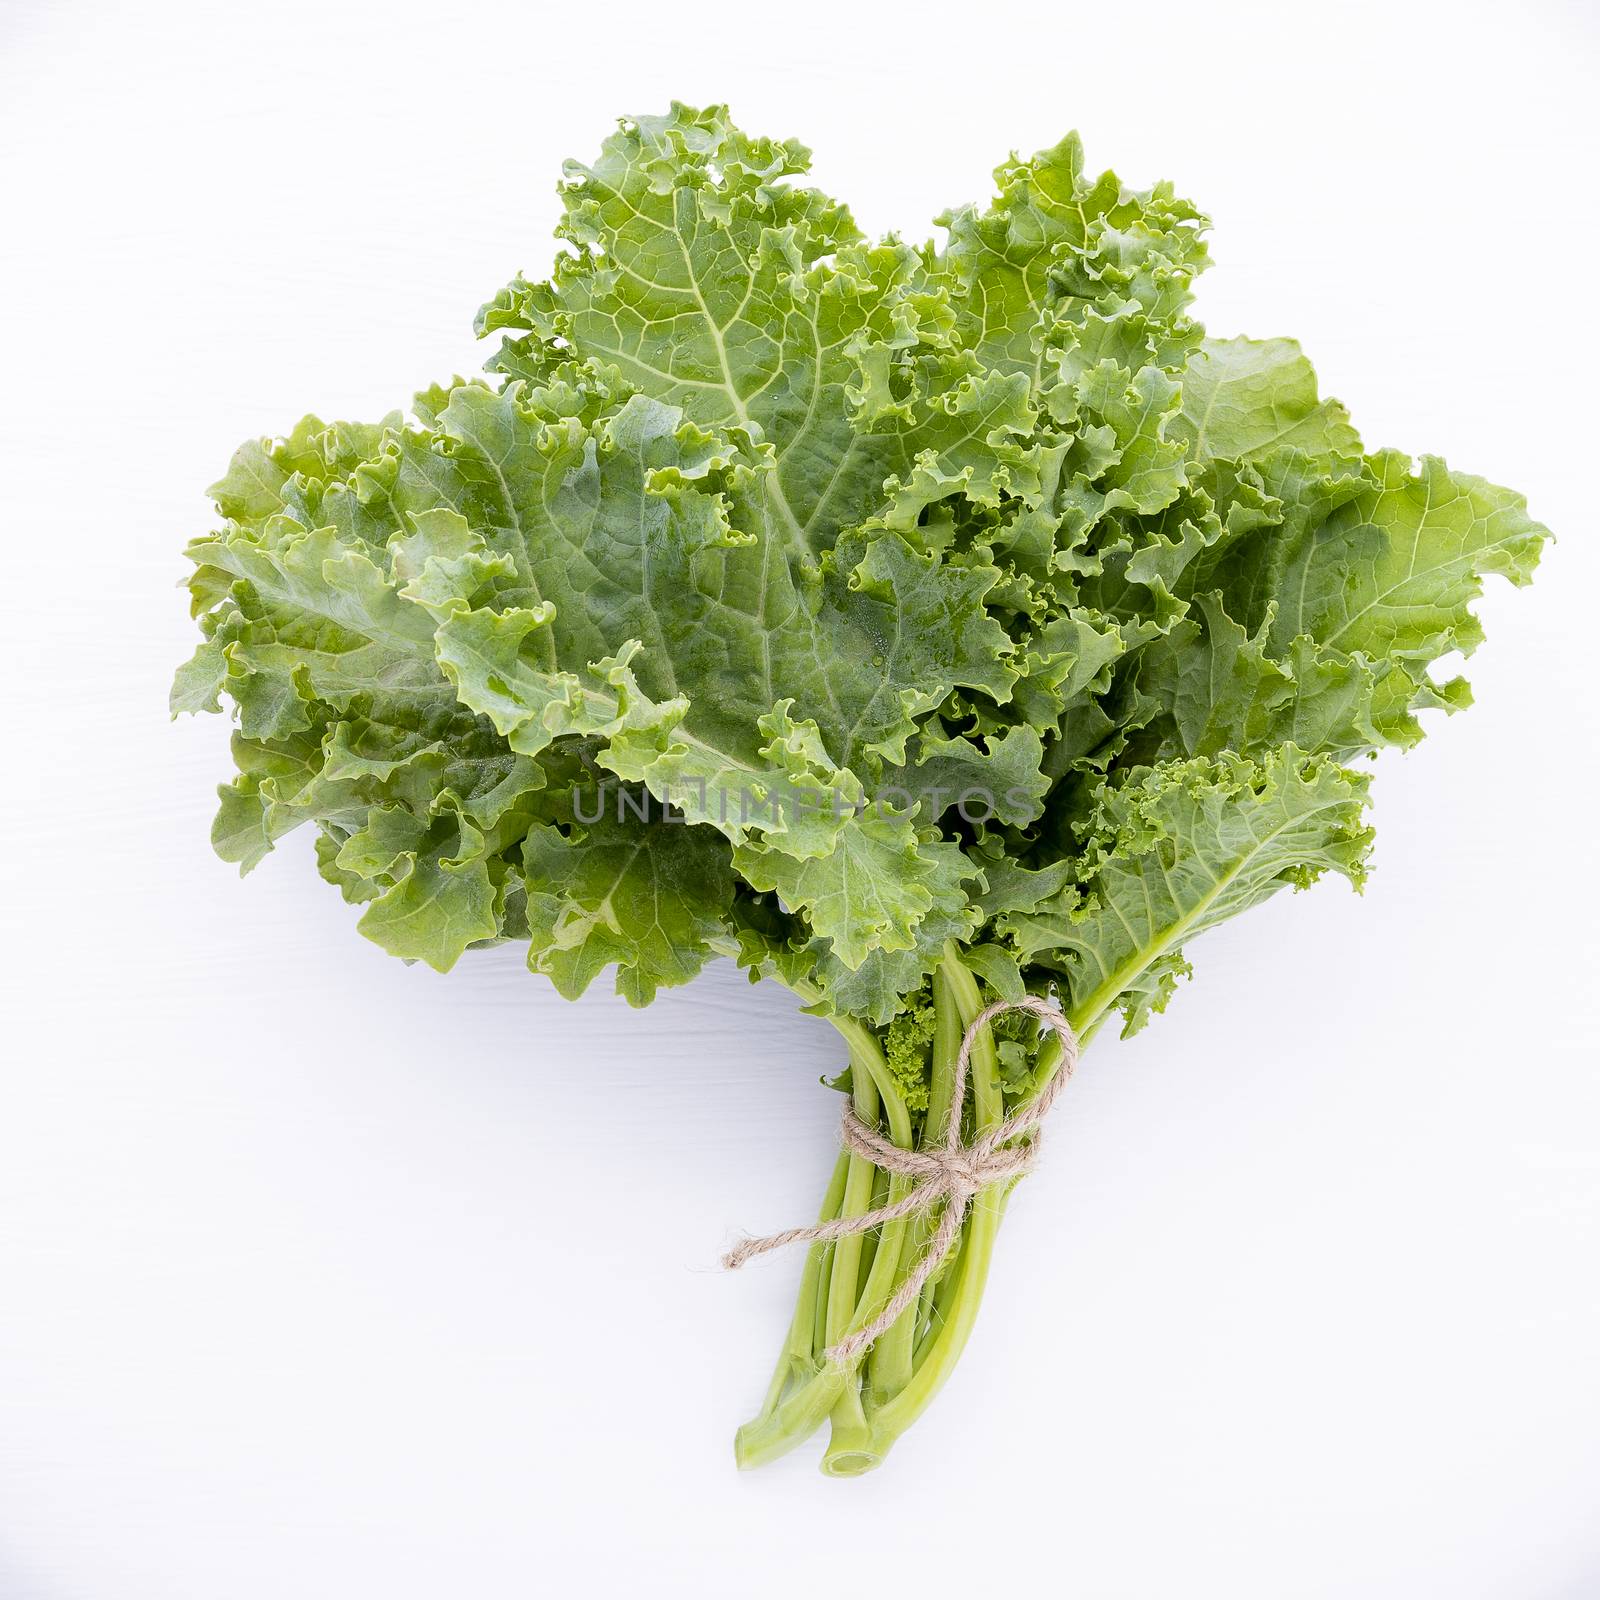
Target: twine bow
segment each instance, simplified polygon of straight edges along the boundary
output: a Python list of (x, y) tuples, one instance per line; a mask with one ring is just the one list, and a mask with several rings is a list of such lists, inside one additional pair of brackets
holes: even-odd
[[(860, 1214), (744, 1240), (723, 1256), (723, 1267), (734, 1270), (756, 1256), (796, 1243), (837, 1240), (940, 1205), (944, 1206), (924, 1252), (894, 1294), (871, 1320), (827, 1349), (827, 1357), (843, 1365), (862, 1355), (915, 1302), (954, 1244), (974, 1195), (1020, 1176), (1032, 1169), (1040, 1147), (1040, 1127), (1078, 1063), (1079, 1043), (1063, 1012), (1043, 999), (1027, 995), (1020, 1000), (995, 1002), (976, 1015), (964, 1033), (955, 1067), (951, 1101), (943, 1141), (919, 1150), (900, 1148), (846, 1107), (840, 1135), (846, 1149), (892, 1174), (913, 1178), (915, 1186), (902, 1199)], [(964, 1146), (960, 1140), (961, 1124), (972, 1049), (983, 1026), (1000, 1015), (1018, 1011), (1029, 1012), (1058, 1035), (1062, 1048), (1061, 1062), (1041, 1092), (1026, 1105)], [(1034, 1137), (1021, 1144), (1012, 1142), (1031, 1131)]]

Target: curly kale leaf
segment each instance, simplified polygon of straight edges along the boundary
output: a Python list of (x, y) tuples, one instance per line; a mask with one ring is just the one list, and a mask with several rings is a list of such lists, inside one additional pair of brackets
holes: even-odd
[[(1368, 845), (1362, 756), (1421, 738), (1423, 713), (1467, 704), (1465, 682), (1435, 680), (1432, 664), (1481, 640), (1472, 605), (1487, 574), (1527, 582), (1546, 536), (1518, 496), (1426, 458), (1368, 450), (1292, 340), (1207, 339), (1190, 306), (1206, 258), (1205, 217), (1163, 183), (1139, 191), (1087, 168), (1077, 138), (998, 168), (995, 198), (946, 213), (942, 245), (865, 238), (845, 207), (806, 184), (804, 146), (742, 134), (721, 107), (622, 122), (591, 163), (566, 167), (558, 259), (547, 278), (516, 277), (479, 315), (479, 332), (500, 335), (487, 380), (435, 386), (372, 425), (303, 420), (281, 440), (246, 443), (212, 492), (220, 523), (189, 547), (200, 644), (173, 683), (173, 711), (232, 710), (234, 767), (213, 832), (218, 853), (247, 871), (294, 828), (315, 829), (319, 871), (360, 909), (360, 929), (394, 954), (447, 970), (469, 947), (514, 938), (566, 995), (608, 970), (635, 1004), (725, 954), (793, 986), (813, 1007), (882, 1028), (891, 1077), (912, 1109), (927, 1103), (928, 976), (954, 946), (996, 994), (1060, 991), (1084, 1030), (1117, 1013), (1134, 1028), (1165, 1004), (1197, 933), (1330, 869), (1359, 882)], [(1001, 1039), (1000, 1071), (1015, 1095), (1028, 1082), (1023, 1036)]]

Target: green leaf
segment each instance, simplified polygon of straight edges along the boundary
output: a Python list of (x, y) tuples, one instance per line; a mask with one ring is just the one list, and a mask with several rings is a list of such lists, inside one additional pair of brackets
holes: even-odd
[(1264, 457), (1283, 449), (1294, 449), (1310, 456), (1352, 457), (1361, 454), (1361, 443), (1342, 405), (1332, 400), (1319, 400), (1315, 372), (1294, 340), (1206, 339), (1182, 375), (1182, 410), (1173, 430), (1195, 456), (1240, 461)]
[(1250, 636), (1225, 614), (1220, 592), (1195, 597), (1190, 616), (1144, 650), (1140, 663), (1140, 687), (1163, 705), (1173, 724), (1178, 748), (1186, 755), (1212, 755), (1227, 749), (1247, 749), (1259, 744), (1280, 742), (1269, 737), (1279, 712), (1295, 697), (1294, 674), (1267, 655), (1263, 638)]
[(1027, 373), (1035, 389), (1074, 375), (1075, 363), (1062, 355), (1087, 346), (1087, 364), (1110, 358), (1129, 371), (1170, 356), (1187, 338), (1182, 316), (1191, 279), (1204, 266), (1203, 217), (1164, 184), (1142, 193), (1126, 190), (1113, 173), (1086, 176), (1081, 141), (1075, 133), (1025, 162), (1014, 157), (994, 172), (1000, 193), (988, 208), (960, 207), (938, 219), (951, 233), (946, 259), (959, 281), (960, 328), (982, 364), (993, 371)]
[(597, 819), (564, 831), (552, 825), (535, 826), (521, 846), (530, 941), (529, 967), (550, 977), (562, 994), (575, 999), (606, 966), (616, 966), (616, 991), (634, 1005), (647, 1005), (659, 988), (688, 982), (713, 955), (712, 941), (723, 931), (734, 891), (727, 844), (712, 830), (661, 819), (643, 824), (626, 806), (624, 791), (600, 789), (587, 796), (587, 813)]
[(1163, 1006), (1184, 966), (1181, 951), (1188, 940), (1290, 885), (1303, 888), (1327, 870), (1339, 871), (1359, 887), (1372, 832), (1360, 823), (1368, 781), (1325, 758), (1308, 758), (1290, 745), (1250, 759), (1233, 753), (1167, 764), (1136, 775), (1126, 786), (1105, 786), (1096, 808), (1087, 856), (1094, 868), (1058, 912), (1047, 906), (1029, 917), (1053, 916), (1060, 941), (1055, 948), (1040, 947), (1042, 964), (1064, 976), (1069, 994), (1071, 1019), (1080, 1032), (1094, 1027), (1111, 1009), (1121, 1010), (1129, 1034)]
[(916, 922), (914, 941), (909, 948), (898, 948), (886, 941), (865, 954), (857, 966), (848, 966), (835, 950), (819, 943), (813, 952), (812, 980), (821, 991), (827, 1008), (842, 1014), (861, 1016), (883, 1026), (900, 1011), (906, 997), (921, 987), (939, 962), (949, 942), (964, 943), (976, 929), (981, 916), (962, 886), (976, 875), (976, 868), (954, 844), (932, 842), (925, 837), (918, 852), (923, 886), (932, 902)]
[(785, 181), (805, 171), (810, 153), (796, 143), (746, 138), (717, 106), (700, 113), (676, 104), (667, 116), (625, 120), (592, 165), (568, 163), (561, 234), (575, 246), (549, 285), (510, 290), (482, 316), (483, 326), (521, 326), (619, 370), (627, 382), (704, 423), (752, 431), (772, 446), (774, 471), (765, 494), (775, 533), (797, 554), (829, 548), (838, 529), (866, 514), (886, 475), (909, 458), (897, 425), (856, 430), (851, 423), (852, 398), (865, 368), (917, 346), (925, 330), (937, 341), (948, 315), (918, 253), (891, 243), (867, 250), (847, 210), (815, 191)]
[(228, 679), (228, 663), (225, 646), (217, 640), (208, 640), (198, 646), (193, 656), (176, 673), (169, 698), (169, 707), (173, 718), (182, 713), (216, 712), (220, 710), (219, 695)]
[(993, 818), (1011, 826), (1025, 827), (1042, 815), (1042, 801), (1050, 786), (1041, 768), (1045, 749), (1039, 732), (1031, 726), (1017, 724), (985, 737), (982, 744), (964, 737), (944, 737), (928, 731), (918, 739), (915, 763), (890, 780), (923, 808), (924, 817), (934, 820), (953, 807), (969, 822), (983, 822)]
[(396, 808), (376, 808), (365, 827), (346, 840), (335, 861), (342, 870), (385, 887), (370, 901), (360, 921), (360, 930), (393, 955), (423, 961), (440, 972), (447, 972), (471, 944), (493, 938), (499, 930), (494, 890), (483, 851), (483, 835), (462, 817), (442, 816), (427, 824)]
[(243, 521), (263, 518), (282, 506), (282, 490), (290, 474), (275, 458), (266, 441), (252, 440), (242, 445), (234, 454), (224, 477), (207, 491), (225, 516)]
[[(503, 339), (487, 380), (434, 385), (372, 424), (303, 418), (283, 437), (244, 444), (213, 491), (219, 524), (191, 543), (190, 601), (201, 639), (169, 695), (173, 713), (229, 709), (237, 725), (213, 843), (245, 872), (296, 826), (315, 828), (318, 868), (386, 949), (446, 969), (475, 944), (527, 939), (532, 966), (575, 995), (606, 967), (635, 1004), (691, 976), (717, 951), (790, 985), (815, 1009), (887, 1029), (926, 1002), (929, 973), (956, 946), (995, 994), (1065, 992), (1083, 1029), (1120, 1009), (1131, 1028), (1166, 1001), (1192, 934), (1328, 867), (1360, 878), (1364, 782), (1338, 764), (1420, 736), (1419, 712), (1468, 704), (1468, 686), (1431, 677), (1432, 662), (1480, 640), (1471, 606), (1486, 573), (1526, 582), (1546, 536), (1517, 496), (1423, 458), (1369, 455), (1292, 340), (1205, 340), (1189, 301), (1206, 256), (1204, 216), (1164, 183), (1140, 190), (1087, 170), (1077, 137), (999, 167), (994, 200), (945, 213), (944, 247), (864, 238), (844, 206), (807, 185), (804, 146), (741, 133), (721, 107), (625, 120), (592, 162), (565, 169), (559, 256), (548, 279), (518, 275), (479, 315), (479, 331)], [(1034, 1087), (1019, 1036), (1002, 1038), (1000, 1087), (1013, 1101)], [(927, 1081), (907, 1024), (899, 1032), (908, 1091)], [(622, 812), (591, 813), (597, 795), (626, 799)]]
[(776, 892), (788, 908), (803, 911), (832, 956), (847, 969), (859, 968), (873, 951), (894, 952), (915, 949), (917, 924), (935, 907), (937, 888), (950, 871), (938, 857), (921, 848), (917, 831), (903, 815), (874, 806), (838, 829), (829, 852), (802, 858), (770, 846), (768, 834), (739, 846), (734, 859), (739, 872), (756, 890)]
[[(229, 603), (235, 608), (218, 629), (217, 639), (225, 642), (231, 668), (242, 674), (261, 705), (294, 704), (314, 697), (339, 707), (359, 696), (416, 712), (450, 702), (451, 692), (434, 658), (433, 627), (426, 615), (400, 597), (364, 547), (342, 537), (331, 527), (308, 529), (281, 515), (269, 520), (259, 532), (239, 528), (191, 546), (191, 556), (206, 569), (228, 573), (234, 580)], [(262, 711), (280, 733), (294, 730), (282, 710)], [(260, 737), (277, 736), (263, 726)]]
[(1439, 458), (1424, 456), (1415, 475), (1406, 456), (1389, 450), (1371, 459), (1377, 486), (1337, 509), (1292, 551), (1282, 570), (1271, 638), (1281, 649), (1303, 634), (1325, 648), (1392, 664), (1380, 687), (1374, 721), (1385, 738), (1407, 745), (1422, 735), (1411, 711), (1435, 699), (1425, 676), (1428, 663), (1449, 652), (1472, 653), (1484, 636), (1469, 603), (1480, 594), (1483, 574), (1497, 574), (1520, 586), (1530, 581), (1548, 532), (1527, 515), (1525, 498), (1475, 477), (1449, 471)]

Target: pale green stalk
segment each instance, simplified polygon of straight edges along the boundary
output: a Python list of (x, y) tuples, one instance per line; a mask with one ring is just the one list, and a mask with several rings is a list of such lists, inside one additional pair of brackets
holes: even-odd
[[(736, 1456), (742, 1466), (753, 1466), (789, 1451), (829, 1418), (832, 1435), (821, 1466), (832, 1475), (853, 1476), (877, 1467), (900, 1434), (918, 1419), (955, 1368), (974, 1326), (1008, 1192), (991, 1188), (974, 1197), (950, 1257), (919, 1299), (876, 1343), (864, 1360), (843, 1366), (827, 1361), (825, 1350), (851, 1330), (864, 1326), (914, 1267), (931, 1231), (932, 1219), (923, 1213), (883, 1226), (875, 1240), (861, 1235), (812, 1247), (783, 1357), (762, 1411), (736, 1435)], [(930, 1066), (930, 1097), (919, 1142), (924, 1146), (945, 1136), (956, 1070), (963, 1033), (986, 1003), (978, 984), (954, 946), (949, 946), (933, 977), (935, 1024)], [(894, 1142), (908, 1149), (914, 1141), (910, 1116), (871, 1030), (850, 1018), (831, 1018), (850, 1050), (855, 1110), (865, 1120), (883, 1119)], [(908, 1192), (909, 1180), (893, 1175), (886, 1186), (874, 1164), (841, 1153), (823, 1217), (856, 1215)], [(988, 1026), (977, 1034), (970, 1056), (969, 1133), (994, 1127), (1005, 1113), (994, 1040)], [(1059, 1064), (1059, 1049), (1053, 1039), (1041, 1046), (1035, 1092), (1044, 1087)], [(1105, 1016), (1103, 1007), (1091, 1017), (1074, 1019), (1082, 1038), (1091, 1036)]]

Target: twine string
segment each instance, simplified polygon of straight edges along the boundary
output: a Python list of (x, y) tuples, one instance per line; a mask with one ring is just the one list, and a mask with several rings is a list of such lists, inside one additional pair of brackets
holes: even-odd
[[(845, 1149), (893, 1175), (910, 1178), (914, 1185), (901, 1199), (862, 1213), (743, 1240), (723, 1256), (723, 1267), (735, 1270), (753, 1257), (797, 1243), (826, 1242), (857, 1234), (943, 1205), (928, 1244), (896, 1291), (875, 1316), (826, 1350), (828, 1358), (843, 1365), (859, 1357), (914, 1304), (955, 1243), (973, 1198), (984, 1189), (1013, 1180), (1031, 1170), (1039, 1154), (1042, 1122), (1061, 1094), (1077, 1063), (1080, 1044), (1064, 1013), (1044, 999), (1026, 995), (1017, 1001), (996, 1001), (977, 1014), (964, 1033), (954, 1070), (951, 1100), (943, 1140), (921, 1149), (903, 1149), (858, 1117), (852, 1104), (845, 1107), (840, 1136)], [(1010, 1012), (1029, 1012), (1059, 1037), (1062, 1051), (1059, 1066), (1036, 1097), (967, 1144), (961, 1143), (961, 1125), (973, 1048), (982, 1029), (993, 1019)]]

